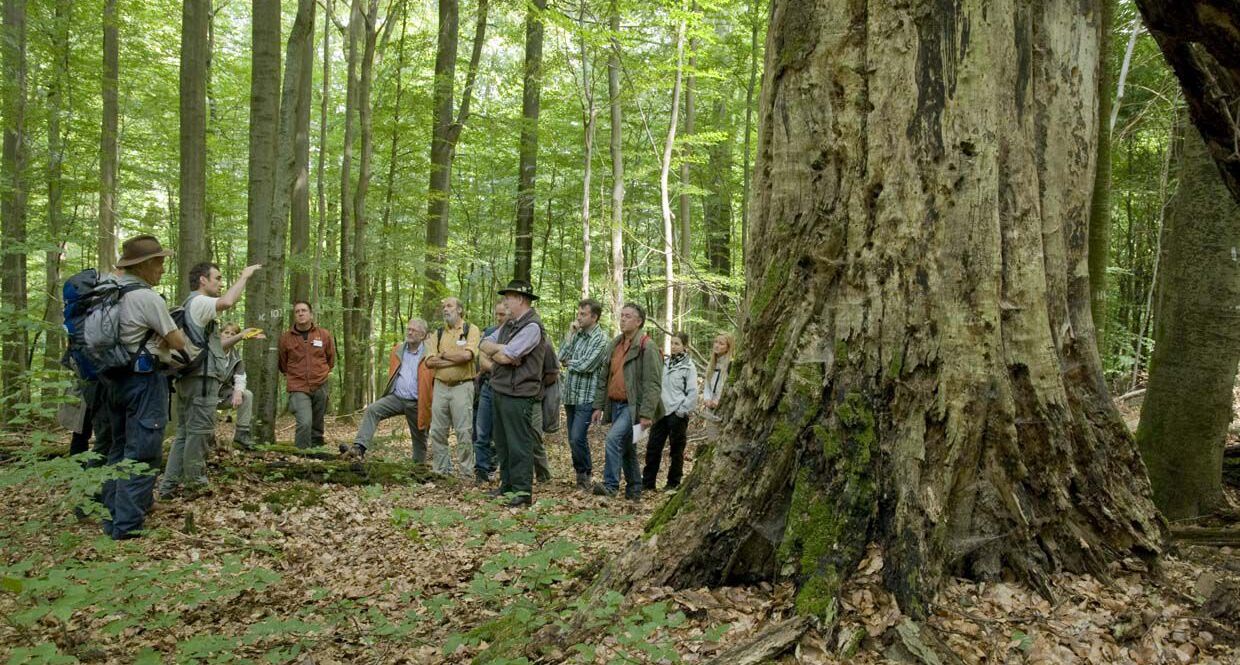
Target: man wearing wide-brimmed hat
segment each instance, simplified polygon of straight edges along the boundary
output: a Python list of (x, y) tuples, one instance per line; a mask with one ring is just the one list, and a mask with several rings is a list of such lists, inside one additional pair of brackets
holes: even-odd
[(533, 471), (533, 450), (538, 434), (533, 425), (533, 411), (542, 393), (545, 353), (545, 332), (538, 314), (531, 306), (538, 297), (525, 280), (512, 280), (500, 291), (510, 314), (505, 324), (486, 338), (480, 346), (480, 351), (494, 363), (490, 380), (493, 397), (494, 440), (499, 461), (501, 484), (495, 493), (516, 495), (508, 502), (510, 506), (530, 505), (532, 499)]
[(114, 442), (108, 454), (108, 464), (113, 465), (128, 459), (151, 466), (152, 472), (106, 481), (102, 498), (110, 516), (102, 524), (105, 534), (119, 540), (138, 536), (152, 502), (155, 483), (154, 469), (160, 468), (162, 439), (168, 418), (169, 379), (158, 359), (162, 349), (183, 350), (186, 345), (185, 337), (173, 321), (163, 298), (152, 289), (162, 279), (165, 258), (173, 255), (152, 235), (140, 235), (123, 242), (117, 278), (123, 294), (118, 306), (119, 342), (134, 359), (129, 365), (108, 371), (103, 377)]

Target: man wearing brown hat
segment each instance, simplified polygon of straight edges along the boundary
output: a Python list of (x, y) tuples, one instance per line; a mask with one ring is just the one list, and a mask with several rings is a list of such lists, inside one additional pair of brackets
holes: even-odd
[(530, 505), (532, 499), (533, 471), (533, 450), (538, 434), (533, 425), (533, 408), (540, 408), (538, 401), (542, 394), (545, 353), (545, 334), (539, 315), (531, 306), (538, 299), (529, 283), (522, 280), (513, 280), (500, 292), (509, 312), (507, 322), (481, 342), (480, 350), (494, 364), (490, 381), (493, 394), (492, 408), (494, 425), (493, 437), (499, 462), (501, 483), (495, 494), (515, 494), (509, 501), (510, 506)]
[(106, 392), (114, 443), (109, 452), (107, 462), (111, 466), (127, 460), (147, 464), (153, 471), (106, 481), (102, 500), (110, 515), (103, 523), (104, 533), (117, 540), (137, 537), (143, 526), (145, 515), (152, 504), (156, 470), (160, 465), (162, 439), (168, 418), (169, 380), (158, 358), (168, 350), (184, 350), (187, 340), (173, 321), (163, 298), (151, 288), (159, 283), (164, 272), (164, 260), (174, 253), (163, 248), (155, 236), (139, 235), (124, 242), (116, 279), (123, 293), (118, 306), (119, 342), (134, 359), (129, 365), (110, 370), (104, 374), (102, 383)]

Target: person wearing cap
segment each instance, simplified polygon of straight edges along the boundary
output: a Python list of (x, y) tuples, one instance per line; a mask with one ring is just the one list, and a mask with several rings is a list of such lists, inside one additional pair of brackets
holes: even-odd
[(183, 489), (194, 492), (204, 489), (208, 483), (206, 475), (206, 454), (214, 434), (219, 390), (221, 385), (228, 380), (232, 366), (227, 355), (229, 350), (246, 336), (261, 333), (255, 328), (224, 337), (217, 331), (216, 320), (219, 313), (230, 309), (240, 301), (248, 280), (262, 265), (247, 266), (227, 292), (222, 291), (223, 277), (218, 265), (210, 262), (200, 262), (189, 269), (188, 280), (191, 292), (182, 304), (185, 315), (186, 334), (190, 341), (205, 353), (201, 367), (176, 380), (177, 412), (177, 431), (158, 490), (160, 500), (171, 499)]
[(512, 494), (507, 505), (514, 507), (532, 503), (533, 470), (533, 449), (538, 434), (534, 428), (533, 409), (540, 408), (537, 402), (543, 391), (545, 351), (545, 332), (537, 311), (531, 306), (539, 298), (525, 280), (513, 280), (497, 293), (503, 296), (509, 313), (507, 321), (480, 344), (480, 351), (494, 364), (490, 381), (493, 396), (492, 409), (494, 429), (493, 434), (500, 470), (500, 487), (493, 493), (500, 496)]
[(297, 449), (324, 445), (324, 422), (329, 396), (328, 380), (336, 360), (336, 348), (330, 331), (316, 325), (312, 307), (308, 301), (295, 301), (293, 308), (293, 326), (281, 334), (278, 344), (278, 369), (286, 378), (286, 388), (289, 394), (289, 410), (293, 413), (296, 423), (294, 439)]
[(120, 344), (136, 359), (130, 365), (109, 370), (102, 376), (113, 439), (107, 462), (110, 466), (130, 461), (147, 465), (151, 470), (126, 475), (104, 482), (103, 501), (109, 515), (103, 522), (103, 533), (117, 540), (138, 537), (153, 501), (156, 478), (154, 470), (160, 466), (162, 439), (168, 418), (169, 378), (154, 359), (165, 349), (185, 350), (186, 338), (173, 321), (165, 301), (152, 287), (158, 285), (164, 272), (164, 261), (174, 252), (164, 249), (153, 235), (140, 235), (123, 242), (116, 279), (122, 288), (133, 285), (120, 299), (117, 311)]
[[(474, 379), (477, 373), (475, 360), (480, 338), (479, 330), (464, 319), (463, 306), (457, 297), (446, 297), (441, 304), (443, 325), (427, 337), (425, 366), (434, 371), (434, 377), (429, 436), (434, 471), (439, 474), (469, 476), (475, 472), (475, 460), (473, 434)], [(456, 456), (452, 454), (448, 442), (449, 427), (456, 432)]]

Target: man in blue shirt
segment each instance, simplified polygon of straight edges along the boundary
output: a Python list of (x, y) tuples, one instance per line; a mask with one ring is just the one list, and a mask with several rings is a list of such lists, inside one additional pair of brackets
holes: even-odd
[(366, 408), (363, 419), (351, 448), (347, 449), (341, 443), (342, 453), (359, 459), (363, 457), (380, 421), (399, 415), (405, 416), (411, 435), (413, 461), (420, 463), (426, 460), (426, 432), (418, 428), (418, 402), (419, 396), (418, 367), (426, 356), (424, 342), (427, 335), (427, 325), (424, 320), (416, 318), (409, 321), (405, 341), (398, 343), (393, 347), (390, 357), (390, 375), (383, 396)]

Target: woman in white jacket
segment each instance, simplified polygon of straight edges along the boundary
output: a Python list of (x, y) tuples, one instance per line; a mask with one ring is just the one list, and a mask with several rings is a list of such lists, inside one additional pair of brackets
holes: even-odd
[(669, 468), (666, 489), (674, 489), (678, 487), (682, 478), (684, 453), (687, 438), (686, 433), (689, 416), (697, 405), (697, 372), (692, 360), (687, 352), (688, 334), (684, 332), (676, 332), (670, 340), (671, 354), (665, 361), (662, 383), (661, 396), (665, 414), (653, 426), (647, 444), (645, 466), (643, 470), (643, 488), (654, 491), (665, 443), (670, 436), (671, 442)]

